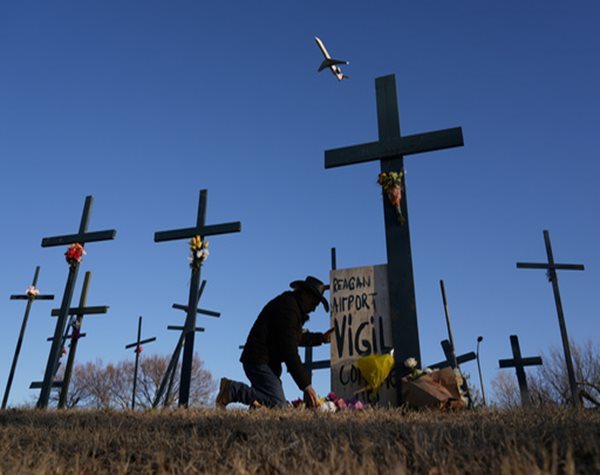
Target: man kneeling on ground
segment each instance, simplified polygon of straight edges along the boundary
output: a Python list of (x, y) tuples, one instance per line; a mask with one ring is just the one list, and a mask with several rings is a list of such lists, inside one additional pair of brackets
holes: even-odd
[(266, 304), (258, 316), (250, 331), (240, 359), (245, 373), (252, 386), (225, 378), (220, 380), (220, 389), (216, 401), (217, 407), (224, 408), (230, 403), (235, 402), (257, 407), (262, 406), (271, 408), (288, 406), (281, 383), (282, 363), (285, 363), (288, 371), (303, 394), (305, 403), (310, 407), (317, 407), (317, 395), (311, 384), (311, 375), (302, 364), (298, 351), (298, 346), (317, 346), (330, 341), (333, 328), (324, 333), (311, 333), (302, 328), (309, 318), (308, 314), (314, 311), (320, 302), (328, 313), (329, 305), (324, 296), (325, 284), (318, 279), (309, 275), (305, 280), (298, 280), (291, 283), (292, 291), (286, 291)]

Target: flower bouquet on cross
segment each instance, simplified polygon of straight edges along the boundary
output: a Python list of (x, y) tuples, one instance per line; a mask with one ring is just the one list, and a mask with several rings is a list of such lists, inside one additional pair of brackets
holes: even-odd
[(204, 261), (208, 258), (209, 254), (208, 246), (210, 242), (206, 241), (202, 241), (201, 236), (196, 236), (191, 239), (189, 243), (191, 255), (189, 259), (191, 268), (196, 268), (200, 267)]
[(65, 253), (65, 257), (67, 262), (70, 266), (74, 266), (82, 261), (83, 255), (87, 254), (82, 245), (78, 243), (72, 243)]
[(26, 294), (29, 299), (34, 300), (40, 293), (39, 289), (38, 289), (33, 285), (32, 285), (28, 287), (26, 291)]
[(397, 172), (392, 171), (390, 172), (383, 172), (379, 173), (377, 182), (382, 188), (383, 193), (385, 193), (390, 203), (395, 208), (399, 223), (404, 225), (405, 219), (401, 210), (401, 204), (403, 188), (402, 183), (402, 179), (405, 171), (401, 170)]

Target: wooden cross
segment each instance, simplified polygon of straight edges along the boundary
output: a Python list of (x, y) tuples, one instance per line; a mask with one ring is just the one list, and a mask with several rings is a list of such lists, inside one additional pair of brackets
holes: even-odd
[[(153, 403), (153, 408), (157, 407), (166, 390), (166, 394), (164, 398), (164, 407), (167, 407), (168, 405), (176, 371), (180, 356), (182, 347), (184, 347), (184, 340), (186, 336), (187, 326), (179, 326), (169, 325), (166, 329), (171, 330), (180, 331), (180, 335), (158, 390)], [(208, 310), (196, 309), (197, 313), (201, 313), (207, 315), (215, 317), (220, 317), (220, 313)], [(206, 285), (206, 280), (203, 280), (197, 293), (196, 306), (198, 303)], [(177, 304), (173, 304), (173, 308), (186, 310), (187, 313), (187, 307)], [(201, 327), (194, 327), (193, 332), (203, 332), (206, 330)]]
[(528, 406), (530, 403), (530, 399), (524, 367), (534, 365), (542, 365), (542, 361), (541, 357), (530, 357), (524, 358), (522, 357), (519, 343), (517, 335), (511, 335), (510, 338), (513, 356), (513, 359), (507, 359), (499, 360), (499, 368), (505, 368), (512, 367), (516, 368), (516, 372), (521, 396), (522, 406)]
[(571, 393), (571, 402), (573, 406), (578, 407), (579, 401), (577, 390), (577, 386), (567, 331), (559, 290), (558, 281), (556, 270), (584, 270), (584, 266), (579, 264), (555, 264), (548, 230), (544, 230), (543, 232), (548, 261), (547, 263), (527, 263), (517, 262), (517, 268), (532, 269), (546, 269), (548, 278), (552, 285), (559, 323), (568, 377)]
[[(26, 294), (20, 295), (11, 295), (10, 300), (27, 300), (27, 304), (20, 331), (7, 383), (4, 394), (1, 408), (5, 409), (7, 405), (16, 367), (20, 352), (30, 312), (32, 305), (35, 300), (53, 300), (55, 295), (43, 295), (27, 292)], [(32, 283), (30, 289), (35, 290), (39, 276), (40, 266), (36, 266)]]
[(449, 340), (442, 340), (441, 345), (446, 359), (434, 364), (428, 366), (433, 369), (435, 368), (440, 369), (447, 367), (455, 368), (459, 365), (476, 359), (476, 353), (470, 352), (460, 355), (456, 356), (454, 351)]
[[(444, 340), (441, 344), (448, 359), (449, 356), (450, 367), (455, 368), (459, 365), (456, 360), (454, 339), (450, 321), (450, 317), (446, 295), (444, 281), (440, 279), (440, 285), (445, 315), (448, 334), (448, 340)], [(444, 348), (444, 342), (447, 342), (447, 346)], [(448, 350), (448, 353), (445, 351)]]
[[(71, 315), (71, 321), (72, 333), (70, 347), (63, 377), (63, 383), (59, 398), (58, 408), (64, 408), (66, 403), (78, 342), (82, 335), (81, 331), (84, 315), (106, 314), (109, 307), (107, 306), (86, 307), (87, 295), (91, 278), (91, 272), (87, 271), (85, 275), (82, 290), (78, 307), (69, 309), (69, 315)], [(52, 311), (52, 315), (58, 315), (59, 308)]]
[[(463, 145), (462, 131), (460, 127), (401, 137), (400, 129), (395, 80), (394, 74), (376, 79), (376, 88), (379, 141), (348, 147), (325, 151), (325, 168), (329, 168), (370, 161), (379, 160), (381, 172), (404, 172), (404, 155), (440, 150)], [(404, 223), (399, 222), (394, 206), (390, 205), (384, 196), (383, 203), (385, 222), (391, 318), (396, 366), (396, 371), (401, 374), (402, 362), (409, 357), (413, 357), (420, 361), (420, 351), (409, 228), (405, 180), (402, 176), (402, 187), (401, 214), (404, 218)]]
[[(179, 406), (188, 407), (191, 378), (197, 310), (198, 298), (198, 290), (200, 283), (200, 266), (192, 266), (191, 280), (184, 333), (185, 337), (184, 351), (181, 375), (179, 398)], [(195, 227), (159, 232), (155, 233), (154, 242), (160, 242), (192, 238), (199, 235), (203, 239), (207, 236), (241, 232), (241, 222), (226, 223), (217, 225), (206, 225), (207, 190), (200, 190), (197, 218)]]
[(132, 400), (131, 409), (134, 410), (135, 408), (136, 391), (137, 383), (137, 378), (139, 362), (139, 357), (142, 349), (141, 345), (155, 341), (158, 338), (154, 337), (142, 340), (141, 337), (142, 320), (142, 316), (139, 316), (138, 323), (137, 339), (136, 342), (126, 345), (124, 349), (128, 349), (134, 347), (135, 357), (134, 374), (133, 383)]
[[(313, 361), (313, 347), (307, 346), (305, 349), (305, 356), (303, 365), (310, 374), (312, 380), (312, 371), (320, 369), (327, 369), (331, 367), (331, 361), (327, 360)], [(335, 247), (331, 247), (331, 269), (336, 270), (337, 266), (336, 249)], [(330, 285), (325, 285), (325, 290), (330, 290)]]
[[(64, 352), (63, 349), (68, 338), (71, 341), (69, 347), (68, 355), (63, 378), (56, 387), (60, 387), (58, 406), (61, 410), (66, 404), (73, 368), (79, 339), (87, 335), (81, 332), (84, 315), (90, 315), (107, 314), (109, 306), (86, 306), (88, 292), (92, 273), (88, 270), (85, 275), (79, 302), (78, 306), (69, 308), (67, 313), (71, 317), (60, 340), (61, 353), (59, 354), (55, 370), (55, 376), (58, 372), (61, 357)], [(42, 382), (32, 382), (29, 389), (42, 388)], [(51, 309), (51, 316), (57, 317), (60, 313), (60, 308)], [(55, 337), (49, 337), (46, 341), (53, 341)]]
[[(69, 269), (69, 273), (60, 309), (58, 313), (58, 318), (42, 384), (40, 395), (36, 407), (43, 408), (47, 407), (61, 348), (61, 338), (66, 324), (71, 302), (73, 295), (79, 267), (79, 262), (70, 263)], [(87, 243), (114, 239), (116, 235), (116, 230), (112, 230), (93, 232), (87, 232), (93, 198), (87, 195), (78, 233), (76, 234), (44, 238), (42, 241), (42, 247), (52, 247), (78, 243), (83, 246)]]

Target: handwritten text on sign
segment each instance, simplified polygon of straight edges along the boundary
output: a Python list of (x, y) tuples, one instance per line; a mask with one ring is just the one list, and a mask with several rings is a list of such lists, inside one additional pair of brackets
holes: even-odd
[[(390, 320), (387, 269), (386, 265), (373, 266), (333, 270), (330, 274), (331, 325), (334, 329), (331, 345), (331, 389), (336, 395), (349, 399), (355, 396), (355, 392), (368, 386), (354, 363), (359, 357), (374, 354), (381, 354), (390, 352), (393, 346)], [(395, 380), (392, 374), (384, 383), (379, 392), (379, 403), (388, 404), (395, 404), (396, 400)], [(368, 392), (358, 393), (360, 399), (368, 401)]]

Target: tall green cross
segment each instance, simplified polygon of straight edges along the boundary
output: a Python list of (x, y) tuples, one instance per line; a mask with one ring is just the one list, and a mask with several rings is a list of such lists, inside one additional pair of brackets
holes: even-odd
[[(394, 74), (375, 79), (379, 141), (325, 151), (325, 168), (330, 168), (379, 160), (382, 172), (404, 172), (404, 156), (414, 154), (462, 146), (463, 142), (462, 130), (460, 127), (406, 136), (401, 136)], [(402, 187), (401, 214), (404, 218), (402, 223), (398, 218), (396, 210), (384, 197), (383, 205), (384, 210), (388, 267), (387, 266), (394, 351), (397, 372), (402, 372), (402, 362), (409, 357), (413, 357), (420, 361), (420, 351), (409, 228), (405, 181), (402, 175)]]
[(584, 265), (578, 264), (559, 264), (554, 261), (553, 253), (548, 230), (544, 230), (543, 233), (548, 261), (547, 263), (529, 263), (517, 262), (517, 268), (530, 269), (546, 269), (548, 279), (552, 284), (562, 341), (568, 378), (571, 394), (571, 403), (574, 407), (578, 407), (579, 403), (577, 385), (574, 368), (567, 331), (562, 303), (559, 290), (557, 270), (575, 270), (584, 271)]
[(31, 291), (21, 295), (11, 295), (10, 300), (27, 300), (27, 304), (18, 339), (5, 391), (2, 403), (1, 408), (5, 409), (7, 405), (12, 384), (25, 332), (30, 312), (32, 305), (35, 300), (53, 300), (55, 295), (41, 295), (35, 293), (40, 270), (40, 266), (37, 266), (35, 270), (33, 281), (30, 287)]
[[(78, 273), (79, 266), (79, 262), (75, 262), (70, 264), (68, 277), (60, 307), (54, 334), (41, 388), (40, 396), (37, 403), (37, 407), (42, 408), (46, 408), (48, 404), (51, 389), (53, 385), (60, 352), (62, 347), (62, 336), (66, 325)], [(78, 233), (74, 234), (43, 238), (42, 243), (42, 247), (52, 247), (78, 243), (83, 246), (87, 243), (114, 239), (116, 235), (116, 230), (111, 230), (92, 232), (87, 231), (93, 200), (93, 196), (87, 196), (85, 202)]]
[[(183, 356), (179, 398), (179, 406), (188, 407), (189, 394), (190, 390), (196, 321), (200, 281), (200, 265), (192, 266), (191, 279), (187, 309), (187, 315), (184, 329), (182, 333), (183, 340)], [(168, 231), (156, 232), (154, 238), (154, 242), (160, 242), (183, 239), (187, 239), (199, 236), (203, 239), (207, 236), (241, 232), (241, 222), (235, 222), (213, 225), (206, 225), (207, 190), (200, 190), (196, 227), (192, 227)]]

